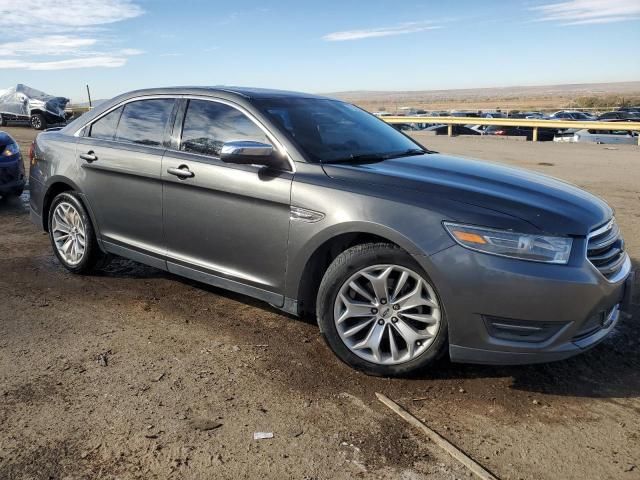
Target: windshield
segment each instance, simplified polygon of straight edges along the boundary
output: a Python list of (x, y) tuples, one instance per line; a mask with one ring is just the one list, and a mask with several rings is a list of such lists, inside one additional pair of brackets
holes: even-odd
[(274, 122), (280, 126), (306, 155), (310, 161), (322, 163), (377, 160), (424, 152), (423, 148), (380, 119), (352, 105), (335, 100), (291, 97), (292, 98), (278, 98), (256, 99), (255, 104), (265, 112)]

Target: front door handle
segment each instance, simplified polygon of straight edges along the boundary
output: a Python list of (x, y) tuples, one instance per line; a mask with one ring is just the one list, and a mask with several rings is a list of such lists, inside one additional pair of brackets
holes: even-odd
[(195, 176), (194, 172), (190, 171), (187, 165), (182, 165), (178, 167), (171, 167), (167, 169), (167, 173), (174, 175), (180, 178), (181, 179), (191, 178)]
[(93, 151), (88, 151), (90, 152), (84, 153), (79, 155), (80, 158), (90, 163), (94, 162), (94, 161), (98, 160), (98, 158)]

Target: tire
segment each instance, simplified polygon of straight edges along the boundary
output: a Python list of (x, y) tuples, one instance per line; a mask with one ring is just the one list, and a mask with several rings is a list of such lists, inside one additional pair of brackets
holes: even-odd
[(43, 130), (47, 128), (47, 123), (45, 118), (44, 115), (38, 113), (36, 114), (31, 115), (30, 121), (32, 128), (33, 128), (37, 130)]
[(0, 115), (0, 127), (5, 127), (7, 124), (6, 120), (1, 116), (3, 115)]
[[(53, 250), (60, 263), (70, 272), (78, 274), (86, 274), (97, 268), (103, 267), (107, 259), (106, 255), (101, 251), (96, 239), (95, 232), (89, 216), (84, 206), (75, 192), (64, 192), (57, 195), (54, 199), (49, 210), (48, 225), (49, 235)], [(66, 255), (60, 245), (63, 239), (73, 241), (76, 237), (81, 245), (80, 235), (76, 233), (72, 239), (61, 235), (64, 220), (70, 225), (74, 225), (83, 232), (84, 240), (84, 250), (80, 256)], [(68, 210), (68, 217), (63, 214), (64, 210)], [(73, 212), (77, 212), (77, 216)]]
[[(427, 366), (446, 352), (448, 326), (445, 312), (434, 285), (424, 271), (411, 256), (398, 247), (387, 243), (368, 243), (352, 247), (338, 255), (326, 271), (319, 287), (316, 312), (319, 325), (326, 342), (335, 354), (348, 365), (369, 375), (378, 376), (403, 376)], [(388, 276), (384, 284), (388, 299), (375, 295), (372, 282), (367, 284), (368, 277)], [(359, 346), (377, 332), (381, 332), (378, 351)], [(357, 316), (350, 317), (343, 301), (345, 295), (352, 301), (351, 305), (362, 309)], [(375, 301), (375, 306), (350, 287), (354, 280)], [(347, 320), (336, 322), (335, 317), (347, 315)], [(359, 330), (354, 336), (348, 336), (354, 330)], [(420, 303), (419, 307), (409, 307), (415, 303)], [(418, 340), (407, 343), (408, 338)], [(402, 288), (395, 293), (398, 284)], [(434, 324), (423, 323), (427, 319)], [(406, 274), (404, 282), (401, 277)], [(393, 343), (395, 353), (391, 348)]]

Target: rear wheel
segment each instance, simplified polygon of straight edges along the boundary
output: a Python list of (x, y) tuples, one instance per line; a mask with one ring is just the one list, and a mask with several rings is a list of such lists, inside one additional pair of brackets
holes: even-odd
[(425, 273), (410, 255), (393, 245), (382, 243), (372, 243), (353, 247), (340, 254), (329, 267), (323, 279), (318, 293), (317, 308), (318, 321), (326, 341), (338, 357), (353, 367), (372, 375), (389, 376), (402, 375), (426, 366), (442, 354), (446, 346), (447, 324), (444, 312), (434, 286)]
[(85, 208), (75, 193), (71, 192), (62, 192), (55, 197), (50, 208), (48, 222), (50, 239), (56, 256), (65, 268), (74, 273), (82, 274), (87, 273), (96, 267), (101, 265), (106, 256), (100, 251), (92, 224)]
[(42, 130), (46, 129), (47, 123), (45, 117), (41, 114), (37, 113), (32, 115), (31, 116), (30, 122), (32, 127), (37, 130)]

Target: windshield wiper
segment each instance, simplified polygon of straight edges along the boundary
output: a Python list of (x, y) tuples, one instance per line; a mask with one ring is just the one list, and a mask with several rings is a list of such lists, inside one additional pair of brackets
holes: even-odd
[(362, 163), (382, 161), (389, 159), (415, 155), (429, 153), (425, 150), (419, 149), (410, 149), (398, 152), (382, 153), (373, 153), (353, 155), (353, 154), (348, 157), (332, 160), (325, 161), (322, 163)]
[(415, 148), (414, 149), (410, 149), (400, 152), (388, 154), (388, 158), (398, 158), (423, 154), (429, 153), (427, 150)]

